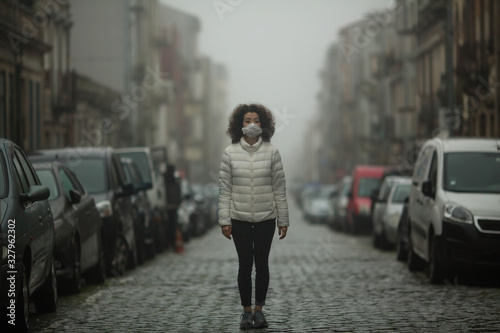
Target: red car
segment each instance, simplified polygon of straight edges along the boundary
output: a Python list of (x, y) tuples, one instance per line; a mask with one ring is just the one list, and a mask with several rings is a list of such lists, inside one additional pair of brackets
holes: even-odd
[(371, 223), (371, 196), (373, 191), (379, 188), (386, 167), (378, 166), (356, 166), (352, 173), (352, 180), (351, 189), (349, 193), (349, 199), (347, 209), (347, 223), (348, 231), (354, 234), (358, 233), (364, 230), (370, 231), (372, 226)]

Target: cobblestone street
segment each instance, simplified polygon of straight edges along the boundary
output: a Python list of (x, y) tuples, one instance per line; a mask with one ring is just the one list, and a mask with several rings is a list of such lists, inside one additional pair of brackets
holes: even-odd
[[(350, 332), (373, 331), (438, 332), (500, 331), (500, 287), (482, 284), (454, 285), (430, 285), (424, 274), (411, 274), (405, 265), (395, 260), (395, 253), (374, 250), (369, 236), (352, 236), (331, 231), (327, 226), (309, 224), (303, 221), (301, 212), (293, 201), (289, 199), (291, 222), (289, 233), (286, 239), (279, 241), (276, 234), (270, 257), (271, 282), (265, 311), (270, 327), (259, 332)], [(241, 309), (236, 281), (238, 263), (233, 242), (224, 238), (217, 226), (211, 231), (185, 245), (185, 254), (179, 255), (167, 251), (121, 278), (111, 279), (102, 287), (86, 286), (81, 294), (61, 296), (57, 314), (38, 315), (32, 311), (31, 324), (32, 331), (49, 332), (238, 332)]]

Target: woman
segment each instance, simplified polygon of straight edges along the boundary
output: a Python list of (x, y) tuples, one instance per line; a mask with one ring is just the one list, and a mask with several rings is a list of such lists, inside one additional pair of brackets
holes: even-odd
[[(241, 329), (269, 327), (261, 309), (265, 304), (269, 281), (268, 257), (277, 222), (279, 239), (285, 238), (289, 224), (284, 171), (279, 151), (269, 142), (275, 131), (275, 121), (271, 112), (261, 104), (239, 104), (230, 117), (227, 133), (231, 138), (232, 144), (225, 149), (221, 162), (219, 178), (219, 222), (223, 235), (229, 239), (233, 237), (239, 260), (238, 284), (243, 312), (240, 324)], [(255, 291), (255, 306), (253, 312), (251, 307), (252, 283), (251, 274), (254, 260), (256, 268)]]

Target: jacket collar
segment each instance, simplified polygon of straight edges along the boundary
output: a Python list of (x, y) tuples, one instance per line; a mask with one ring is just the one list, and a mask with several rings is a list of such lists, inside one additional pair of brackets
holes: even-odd
[(241, 137), (240, 142), (241, 147), (246, 151), (250, 153), (252, 153), (258, 150), (260, 147), (262, 143), (262, 137), (260, 136), (259, 135), (258, 140), (255, 144), (251, 145), (247, 143), (244, 137)]

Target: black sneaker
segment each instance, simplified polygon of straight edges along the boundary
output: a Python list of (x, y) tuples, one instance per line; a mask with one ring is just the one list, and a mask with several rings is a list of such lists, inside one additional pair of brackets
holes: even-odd
[(251, 311), (247, 312), (245, 312), (241, 315), (240, 328), (241, 329), (245, 330), (250, 329), (252, 328), (253, 320), (253, 316)]
[(268, 326), (265, 316), (262, 312), (257, 310), (257, 311), (254, 312), (254, 317), (253, 315), (254, 323), (253, 328), (267, 328)]

